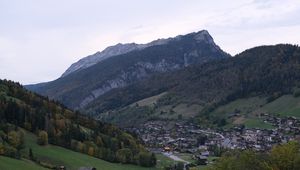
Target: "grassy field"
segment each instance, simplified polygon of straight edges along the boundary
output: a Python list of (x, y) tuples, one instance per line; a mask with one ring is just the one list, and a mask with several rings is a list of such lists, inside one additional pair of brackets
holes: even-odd
[(174, 165), (176, 162), (173, 160), (161, 154), (158, 154), (156, 155), (157, 159), (157, 167), (158, 169), (162, 169), (167, 166), (172, 165)]
[[(52, 145), (42, 146), (36, 144), (36, 136), (30, 132), (26, 132), (25, 139), (25, 145), (26, 149), (22, 150), (22, 154), (24, 157), (28, 157), (29, 148), (31, 148), (33, 152), (34, 157), (39, 161), (44, 164), (53, 165), (62, 165), (66, 166), (68, 170), (76, 170), (82, 167), (94, 167), (98, 170), (156, 170), (163, 169), (165, 166), (174, 164), (175, 162), (169, 158), (168, 158), (161, 154), (157, 154), (157, 167), (153, 168), (144, 168), (139, 166), (133, 165), (127, 165), (112, 163), (95, 158), (91, 157), (87, 155), (76, 152), (60, 147)], [(17, 169), (28, 170), (44, 170), (45, 168), (33, 162), (26, 159), (21, 159), (21, 160), (0, 156), (0, 170), (13, 170)]]
[(36, 136), (31, 133), (27, 132), (25, 136), (25, 140), (26, 140), (25, 144), (27, 149), (23, 151), (23, 154), (28, 155), (28, 148), (32, 148), (33, 153), (34, 157), (36, 157), (42, 162), (47, 164), (58, 165), (62, 165), (66, 166), (68, 170), (76, 170), (80, 167), (94, 167), (98, 169), (96, 170), (153, 170), (157, 168), (144, 168), (139, 166), (131, 165), (125, 165), (121, 164), (111, 163), (95, 158), (91, 157), (87, 155), (76, 152), (60, 147), (51, 145), (45, 146), (40, 146), (36, 144)]
[[(197, 161), (196, 160), (192, 158), (193, 154), (187, 153), (178, 153), (174, 155), (178, 156), (180, 158), (193, 164), (197, 164)], [(210, 165), (199, 165), (195, 167), (190, 168), (192, 169), (190, 170), (204, 170), (208, 169)], [(218, 157), (208, 157), (208, 161), (210, 162), (215, 159), (218, 159)]]
[(260, 119), (256, 118), (257, 119), (253, 118), (250, 118), (246, 119), (244, 123), (247, 129), (248, 128), (253, 128), (268, 129), (273, 129), (274, 127), (270, 124), (268, 124), (264, 122)]
[(273, 127), (269, 124), (263, 122), (261, 118), (260, 120), (256, 115), (260, 113), (266, 113), (279, 115), (284, 116), (291, 116), (300, 117), (300, 97), (296, 98), (292, 95), (285, 95), (267, 104), (265, 98), (255, 97), (250, 98), (238, 99), (225, 105), (219, 107), (210, 114), (214, 115), (219, 116), (226, 118), (231, 114), (236, 112), (240, 114), (240, 116), (235, 117), (228, 119), (229, 123), (227, 126), (229, 128), (235, 124), (243, 124), (249, 128), (255, 128), (272, 129)]
[(46, 169), (34, 163), (27, 160), (19, 160), (7, 157), (1, 156), (0, 157), (0, 169), (3, 170), (21, 170), (19, 169), (26, 170), (46, 170)]
[(278, 114), (284, 116), (291, 116), (300, 117), (300, 97), (295, 98), (294, 96), (290, 95), (284, 95), (276, 100), (263, 106), (260, 110), (265, 111), (269, 113)]
[(187, 153), (176, 153), (175, 155), (182, 159), (191, 163), (195, 163), (195, 160), (192, 158), (193, 154)]
[(250, 113), (259, 108), (260, 106), (265, 104), (266, 103), (264, 98), (254, 97), (250, 98), (238, 99), (225, 105), (219, 107), (211, 113), (217, 115), (228, 115), (235, 112), (235, 111), (239, 111), (239, 112), (241, 115), (245, 115)]
[(147, 98), (143, 99), (132, 104), (131, 105), (131, 106), (135, 106), (137, 104), (140, 106), (154, 106), (152, 105), (156, 103), (158, 99), (167, 94), (168, 93), (164, 92), (163, 93)]

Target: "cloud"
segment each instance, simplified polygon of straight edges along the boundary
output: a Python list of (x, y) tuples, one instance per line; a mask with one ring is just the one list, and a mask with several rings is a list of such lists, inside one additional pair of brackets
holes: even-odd
[(158, 38), (166, 38), (203, 29), (207, 29), (213, 36), (217, 44), (226, 51), (235, 54), (256, 45), (282, 43), (299, 43), (300, 37), (299, 31), (300, 19), (300, 0), (290, 0), (283, 1), (275, 0), (233, 0), (229, 2), (225, 0), (212, 1), (194, 0), (184, 1), (180, 0), (150, 1), (133, 0), (123, 1), (94, 0), (84, 1), (79, 0), (51, 1), (38, 1), (34, 0), (22, 1), (11, 0), (5, 1), (0, 1), (0, 78), (6, 78), (21, 82), (25, 84), (52, 80), (59, 77), (72, 63), (83, 57), (102, 50), (106, 47), (120, 42), (125, 43), (129, 42), (146, 43)]

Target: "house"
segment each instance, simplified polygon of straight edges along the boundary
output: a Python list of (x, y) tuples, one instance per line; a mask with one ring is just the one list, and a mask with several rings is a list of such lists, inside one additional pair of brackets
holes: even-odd
[(167, 146), (162, 149), (166, 152), (170, 152), (171, 150), (171, 148)]
[(66, 170), (66, 167), (62, 165), (60, 166), (59, 166), (55, 169), (60, 170)]
[(96, 170), (96, 168), (94, 167), (80, 167), (79, 170)]
[(222, 143), (221, 145), (226, 148), (231, 148), (232, 144), (231, 146), (231, 142), (229, 138), (226, 138)]
[(205, 156), (208, 157), (209, 155), (209, 151), (203, 151), (205, 152), (201, 152), (201, 156)]

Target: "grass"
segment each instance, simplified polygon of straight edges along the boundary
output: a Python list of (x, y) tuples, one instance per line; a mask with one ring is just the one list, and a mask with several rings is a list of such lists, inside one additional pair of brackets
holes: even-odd
[(225, 127), (229, 128), (236, 124), (244, 124), (248, 128), (254, 128), (271, 129), (274, 127), (267, 123), (263, 122), (263, 120), (257, 117), (256, 118), (256, 114), (262, 113), (266, 113), (279, 115), (284, 116), (294, 116), (300, 118), (300, 97), (295, 97), (292, 95), (285, 95), (267, 104), (265, 98), (257, 97), (246, 98), (242, 99), (238, 99), (225, 105), (219, 107), (210, 114), (226, 118), (231, 114), (236, 112), (234, 111), (239, 111), (240, 116), (229, 119), (229, 124)]
[(23, 154), (27, 154), (28, 156), (28, 148), (32, 148), (33, 153), (34, 157), (36, 157), (42, 162), (47, 164), (58, 165), (63, 165), (67, 167), (67, 169), (72, 170), (76, 170), (80, 167), (94, 167), (98, 169), (96, 170), (154, 170), (157, 168), (144, 168), (139, 166), (133, 165), (126, 165), (114, 163), (112, 163), (99, 159), (80, 153), (76, 152), (60, 147), (52, 145), (42, 146), (37, 145), (36, 142), (36, 137), (33, 133), (26, 132), (25, 139), (25, 144), (27, 149), (23, 151)]
[(194, 163), (196, 161), (192, 158), (193, 154), (187, 153), (178, 153), (176, 154), (175, 155), (182, 159), (191, 163)]
[(184, 104), (181, 104), (177, 105), (174, 109), (174, 111), (178, 114), (184, 115), (183, 116), (183, 117), (188, 118), (196, 116), (203, 108), (204, 107), (196, 104), (190, 105)]
[[(36, 136), (32, 133), (25, 131), (25, 149), (22, 150), (22, 155), (26, 157), (28, 156), (28, 151), (30, 147), (33, 152), (34, 157), (39, 161), (44, 164), (51, 165), (55, 165), (57, 166), (62, 165), (66, 166), (67, 169), (72, 170), (76, 170), (82, 167), (94, 167), (98, 170), (155, 170), (162, 169), (166, 166), (176, 163), (171, 159), (161, 154), (157, 154), (157, 166), (154, 168), (146, 168), (134, 165), (127, 165), (115, 163), (112, 163), (99, 159), (80, 153), (76, 152), (57, 146), (52, 145), (42, 146), (36, 144)], [(2, 156), (0, 156), (0, 170), (12, 170), (16, 169), (29, 170), (44, 170), (45, 168), (33, 162), (26, 159), (22, 159), (20, 160)]]
[(153, 96), (146, 98), (132, 104), (131, 105), (131, 106), (135, 106), (137, 104), (140, 106), (154, 106), (152, 105), (156, 103), (158, 99), (167, 94), (167, 92), (163, 92), (163, 93)]
[(253, 128), (268, 129), (273, 129), (274, 127), (270, 124), (263, 122), (261, 119), (257, 118), (248, 118), (250, 119), (246, 119), (244, 125), (245, 123), (246, 128)]
[(20, 160), (7, 157), (1, 156), (0, 157), (0, 169), (3, 170), (16, 170), (20, 169), (25, 170), (46, 170), (46, 169), (30, 161), (26, 160)]
[(284, 116), (294, 116), (300, 118), (300, 97), (297, 97), (297, 98), (291, 95), (285, 95), (281, 97), (272, 102), (267, 104), (263, 106), (261, 110), (269, 113), (278, 114)]
[(200, 166), (192, 167), (192, 170), (207, 170), (209, 166), (205, 165), (198, 165)]
[(235, 112), (237, 110), (241, 111), (240, 112), (240, 114), (246, 114), (250, 113), (255, 110), (259, 108), (260, 106), (265, 104), (265, 100), (264, 98), (256, 97), (250, 97), (252, 98), (248, 98), (238, 99), (225, 105), (218, 107), (214, 112), (213, 110), (212, 114), (219, 115), (228, 115)]
[[(192, 163), (196, 164), (197, 161), (196, 160), (192, 158), (193, 154), (187, 153), (177, 153), (179, 154), (174, 154), (184, 160), (189, 162)], [(192, 170), (204, 170), (208, 168), (209, 168), (210, 165), (199, 165), (197, 166), (192, 168)], [(210, 162), (215, 159), (217, 159), (220, 157), (208, 157), (208, 161)]]
[(162, 169), (167, 166), (172, 165), (173, 165), (177, 162), (161, 154), (156, 154), (157, 160), (157, 167), (158, 169)]

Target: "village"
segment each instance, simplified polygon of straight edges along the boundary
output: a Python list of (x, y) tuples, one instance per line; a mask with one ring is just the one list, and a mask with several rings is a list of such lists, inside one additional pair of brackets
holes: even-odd
[(234, 149), (251, 149), (262, 152), (271, 149), (274, 144), (285, 143), (292, 140), (300, 140), (300, 120), (295, 117), (277, 117), (266, 113), (262, 113), (257, 117), (263, 120), (263, 122), (271, 125), (275, 128), (268, 129), (252, 128), (247, 128), (243, 125), (238, 125), (228, 129), (218, 130), (204, 129), (192, 123), (175, 123), (173, 127), (166, 127), (165, 124), (159, 121), (151, 121), (146, 123), (140, 128), (129, 129), (139, 136), (151, 152), (161, 153), (171, 157), (173, 153), (188, 153), (193, 155), (193, 159), (197, 160), (198, 164), (205, 165), (209, 162), (207, 157), (219, 157), (223, 151)]

